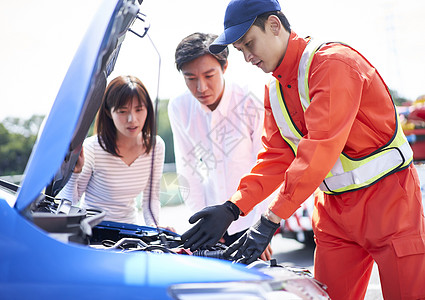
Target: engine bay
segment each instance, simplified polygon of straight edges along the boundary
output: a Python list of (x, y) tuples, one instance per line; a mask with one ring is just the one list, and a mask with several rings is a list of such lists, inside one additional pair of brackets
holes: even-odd
[(224, 259), (221, 252), (227, 247), (219, 243), (207, 250), (199, 250), (192, 252), (188, 249), (184, 248), (179, 234), (165, 229), (132, 224), (109, 221), (104, 221), (105, 212), (100, 209), (85, 209), (72, 205), (72, 201), (65, 199), (60, 199), (41, 194), (39, 198), (34, 204), (27, 215), (30, 220), (36, 225), (47, 232), (52, 237), (66, 243), (70, 242), (89, 246), (93, 248), (125, 252), (138, 251), (144, 251), (160, 253), (181, 254), (219, 258)]

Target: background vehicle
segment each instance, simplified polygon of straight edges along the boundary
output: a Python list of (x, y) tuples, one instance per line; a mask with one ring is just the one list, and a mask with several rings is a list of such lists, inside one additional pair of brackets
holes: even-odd
[(294, 239), (301, 243), (305, 244), (306, 246), (313, 247), (315, 246), (314, 235), (312, 227), (312, 220), (314, 205), (314, 197), (312, 194), (306, 201), (302, 203), (301, 207), (289, 218), (286, 220), (282, 220), (280, 229), (279, 230), (283, 237), (290, 238)]

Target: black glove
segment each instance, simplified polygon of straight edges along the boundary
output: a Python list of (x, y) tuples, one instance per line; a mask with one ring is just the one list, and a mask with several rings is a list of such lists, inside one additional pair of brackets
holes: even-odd
[(185, 241), (184, 246), (186, 248), (190, 248), (191, 251), (201, 248), (206, 248), (214, 246), (224, 234), (232, 222), (238, 219), (240, 212), (239, 208), (233, 203), (229, 201), (227, 201), (221, 205), (209, 206), (196, 213), (189, 219), (189, 223), (193, 224), (199, 220), (200, 221), (181, 236), (181, 240)]
[(238, 252), (230, 259), (239, 263), (249, 264), (259, 258), (266, 248), (270, 242), (273, 236), (280, 225), (269, 220), (263, 215), (262, 215), (260, 220), (254, 225), (250, 228), (236, 241), (225, 250), (223, 254), (225, 258), (229, 258), (236, 250)]

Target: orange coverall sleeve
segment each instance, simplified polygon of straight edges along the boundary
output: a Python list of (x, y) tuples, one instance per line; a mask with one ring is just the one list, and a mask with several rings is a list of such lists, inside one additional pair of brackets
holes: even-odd
[(265, 109), (264, 128), (262, 138), (263, 150), (260, 151), (257, 158), (257, 163), (253, 168), (250, 173), (244, 176), (241, 180), (237, 192), (231, 197), (230, 201), (234, 202), (241, 210), (241, 215), (246, 215), (252, 210), (254, 206), (266, 198), (278, 188), (283, 182), (285, 171), (294, 159), (294, 155), (291, 149), (282, 137), (273, 117), (268, 94), (268, 87), (266, 86), (265, 90), (264, 105)]
[(338, 56), (335, 59), (330, 58), (326, 60), (314, 59), (311, 66), (309, 79), (311, 102), (304, 115), (306, 126), (308, 132), (301, 140), (299, 144), (295, 159), (291, 150), (281, 136), (271, 112), (267, 91), (265, 97), (265, 105), (266, 111), (263, 141), (265, 150), (259, 154), (257, 164), (249, 175), (242, 178), (238, 191), (231, 199), (241, 210), (243, 214), (247, 214), (257, 203), (261, 201), (279, 185), (283, 179), (284, 184), (274, 201), (270, 205), (270, 210), (283, 219), (289, 218), (295, 211), (317, 188), (332, 168), (344, 148), (352, 126), (358, 112), (364, 82), (361, 75), (351, 66)]

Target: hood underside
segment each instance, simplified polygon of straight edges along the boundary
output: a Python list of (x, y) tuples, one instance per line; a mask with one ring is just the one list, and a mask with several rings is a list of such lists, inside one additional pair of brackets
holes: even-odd
[(43, 190), (47, 196), (55, 196), (67, 182), (77, 161), (84, 140), (100, 106), (107, 82), (107, 78), (113, 69), (122, 43), (129, 28), (137, 17), (139, 7), (134, 0), (105, 0), (88, 29), (73, 59), (50, 112), (44, 121), (26, 168), (22, 185), (18, 191), (15, 208), (22, 211), (35, 201)]

